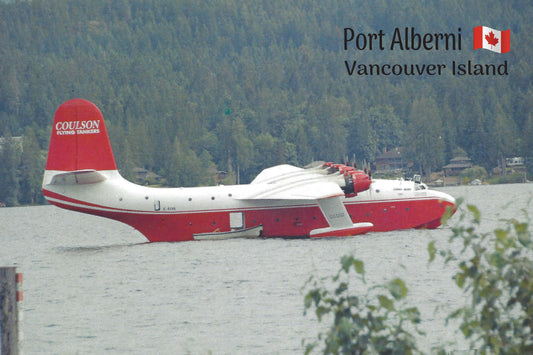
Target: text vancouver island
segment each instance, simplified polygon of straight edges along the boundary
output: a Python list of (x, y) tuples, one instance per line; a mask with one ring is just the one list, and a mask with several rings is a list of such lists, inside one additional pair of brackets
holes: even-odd
[[(344, 28), (344, 51), (352, 49), (358, 51), (370, 50), (413, 51), (423, 50), (428, 51), (462, 51), (462, 41), (461, 28), (458, 28), (456, 33), (417, 33), (414, 27), (405, 27), (402, 31), (399, 27), (394, 29), (390, 42), (386, 43), (387, 34), (382, 30), (372, 33), (357, 33), (351, 28)], [(419, 76), (424, 75), (429, 76), (442, 75), (447, 68), (451, 69), (452, 75), (508, 75), (508, 65), (507, 60), (500, 64), (483, 64), (473, 63), (470, 59), (466, 62), (459, 62), (453, 61), (449, 64), (440, 63), (392, 64), (388, 63), (378, 64), (368, 64), (359, 62), (355, 60), (345, 60), (344, 64), (348, 74), (363, 76), (373, 75), (382, 76)]]

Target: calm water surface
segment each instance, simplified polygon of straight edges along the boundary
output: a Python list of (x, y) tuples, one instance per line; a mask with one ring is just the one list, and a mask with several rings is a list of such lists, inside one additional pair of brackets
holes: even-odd
[[(434, 239), (445, 241), (451, 234), (449, 227), (428, 231), (414, 230), (368, 234), (363, 236), (322, 240), (239, 240), (174, 243), (146, 243), (143, 236), (128, 226), (109, 220), (67, 211), (51, 206), (0, 209), (0, 266), (16, 266), (24, 275), (24, 338), (23, 349), (25, 353), (68, 354), (120, 353), (201, 354), (272, 354), (303, 353), (302, 339), (313, 340), (328, 324), (319, 324), (313, 314), (303, 315), (303, 286), (311, 274), (320, 277), (332, 275), (338, 271), (340, 257), (351, 252), (364, 261), (368, 284), (380, 283), (400, 276), (409, 288), (409, 302), (423, 313), (422, 329), (428, 334), (419, 341), (425, 351), (436, 345), (457, 340), (461, 337), (443, 322), (447, 313), (464, 303), (464, 297), (450, 280), (453, 270), (438, 263), (428, 264), (427, 243)], [(442, 188), (442, 190), (478, 206), (482, 212), (484, 230), (489, 231), (497, 225), (500, 218), (520, 217), (522, 209), (528, 209), (533, 217), (533, 184), (508, 185)], [(460, 340), (455, 349), (465, 349)]]

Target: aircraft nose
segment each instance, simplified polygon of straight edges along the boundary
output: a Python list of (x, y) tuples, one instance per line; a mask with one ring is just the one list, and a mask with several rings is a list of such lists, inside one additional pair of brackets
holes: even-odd
[(439, 196), (440, 200), (447, 203), (447, 206), (451, 206), (453, 210), (453, 212), (452, 214), (456, 212), (456, 199), (452, 196), (448, 194), (443, 192), (437, 191), (437, 192)]
[(442, 194), (445, 196), (444, 200), (455, 206), (456, 204), (456, 199), (450, 195), (445, 193)]
[(438, 197), (440, 201), (444, 202), (447, 206), (449, 205), (453, 207), (455, 213), (456, 205), (456, 199), (452, 196), (444, 192), (434, 190), (430, 191), (433, 193), (435, 197)]

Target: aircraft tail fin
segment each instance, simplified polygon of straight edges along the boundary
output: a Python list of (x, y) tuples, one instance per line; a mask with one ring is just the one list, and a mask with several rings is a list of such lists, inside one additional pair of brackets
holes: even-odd
[(71, 99), (60, 105), (55, 114), (46, 167), (46, 171), (65, 171), (69, 172), (87, 170), (101, 171), (106, 170), (117, 170), (109, 139), (102, 114), (96, 105), (84, 99)]

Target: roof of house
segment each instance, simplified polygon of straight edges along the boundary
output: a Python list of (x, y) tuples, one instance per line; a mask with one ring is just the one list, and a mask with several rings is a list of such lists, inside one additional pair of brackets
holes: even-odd
[(467, 168), (471, 167), (471, 164), (461, 163), (451, 163), (444, 166), (443, 165), (443, 169), (458, 169)]
[(403, 152), (403, 147), (397, 147), (383, 153), (376, 157), (376, 160), (381, 160), (395, 158), (401, 158), (402, 150)]
[(461, 156), (459, 157), (455, 157), (449, 161), (451, 162), (449, 163), (466, 162), (471, 162), (471, 159), (467, 157)]
[(458, 157), (455, 157), (449, 161), (451, 162), (443, 167), (443, 169), (463, 169), (468, 168), (472, 166), (471, 159), (467, 157), (462, 156)]

